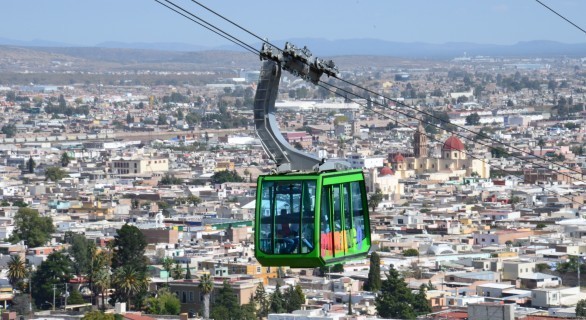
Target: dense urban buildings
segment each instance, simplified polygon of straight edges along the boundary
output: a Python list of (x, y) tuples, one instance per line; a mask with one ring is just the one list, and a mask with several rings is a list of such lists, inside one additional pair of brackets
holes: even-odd
[[(260, 266), (253, 255), (253, 230), (256, 178), (275, 168), (262, 149), (252, 126), (252, 107), (260, 63), (218, 52), (216, 65), (166, 66), (154, 64), (119, 65), (109, 70), (100, 59), (84, 64), (64, 54), (55, 57), (37, 56), (14, 58), (9, 47), (0, 62), (0, 171), (0, 227), (2, 272), (0, 294), (4, 309), (27, 315), (31, 298), (34, 310), (103, 308), (133, 320), (165, 313), (195, 317), (291, 319), (373, 319), (380, 318), (479, 319), (495, 313), (506, 319), (556, 319), (586, 312), (581, 274), (586, 274), (585, 260), (586, 130), (586, 58), (545, 58), (469, 57), (446, 60), (405, 61), (377, 59), (377, 65), (354, 67), (339, 65), (341, 77), (369, 89), (347, 88), (358, 96), (327, 91), (284, 73), (277, 103), (279, 125), (291, 145), (324, 158), (339, 158), (364, 171), (368, 186), (373, 246), (370, 258), (321, 269), (297, 269)], [(399, 295), (411, 305), (400, 313), (391, 306)], [(57, 311), (39, 317), (66, 317)]]

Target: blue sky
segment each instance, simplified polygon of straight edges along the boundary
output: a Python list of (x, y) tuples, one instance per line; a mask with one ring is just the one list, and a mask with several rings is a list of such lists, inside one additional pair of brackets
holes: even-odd
[[(533, 0), (356, 0), (299, 0), (291, 1), (269, 0), (201, 0), (202, 3), (221, 13), (261, 36), (273, 40), (296, 38), (322, 38), (330, 40), (342, 39), (371, 38), (391, 41), (440, 43), (453, 42), (470, 42), (488, 44), (512, 44), (520, 41), (551, 40), (567, 43), (586, 43), (586, 35)], [(208, 46), (228, 45), (228, 42), (151, 0), (12, 0), (2, 2), (3, 15), (0, 21), (0, 38), (28, 41), (37, 39), (89, 46), (108, 41), (135, 42), (178, 42)], [(545, 3), (581, 27), (586, 30), (586, 0), (541, 0)], [(208, 14), (189, 0), (173, 0), (178, 4), (229, 30), (242, 39), (251, 43), (258, 41)]]

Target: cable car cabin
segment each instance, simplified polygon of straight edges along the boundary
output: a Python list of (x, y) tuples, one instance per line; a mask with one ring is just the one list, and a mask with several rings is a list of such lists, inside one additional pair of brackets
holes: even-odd
[(317, 267), (335, 264), (366, 257), (371, 245), (369, 217), (364, 177), (361, 170), (331, 172), (281, 174), (260, 176), (258, 180), (256, 200), (255, 227), (255, 257), (264, 266)]

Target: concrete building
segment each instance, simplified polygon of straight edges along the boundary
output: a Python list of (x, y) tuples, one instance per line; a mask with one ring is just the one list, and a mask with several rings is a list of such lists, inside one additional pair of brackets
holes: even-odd
[(110, 164), (110, 172), (115, 175), (139, 175), (155, 173), (161, 174), (169, 171), (169, 160), (165, 158), (125, 158), (121, 157), (112, 160)]
[(531, 303), (533, 307), (547, 308), (552, 307), (573, 306), (581, 299), (580, 295), (580, 291), (579, 287), (575, 287), (569, 288), (541, 288), (532, 290), (531, 295)]
[(534, 273), (536, 263), (531, 261), (503, 261), (503, 280), (516, 280), (520, 277), (529, 275)]

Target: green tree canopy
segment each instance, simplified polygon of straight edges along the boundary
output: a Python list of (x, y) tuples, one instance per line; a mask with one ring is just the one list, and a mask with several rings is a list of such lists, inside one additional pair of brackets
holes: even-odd
[(45, 171), (45, 178), (46, 180), (50, 180), (55, 182), (60, 180), (64, 178), (68, 175), (64, 170), (58, 167), (47, 167)]
[(17, 132), (15, 124), (12, 123), (4, 125), (1, 129), (1, 132), (6, 135), (7, 138), (13, 138), (16, 134)]
[(99, 311), (93, 311), (86, 313), (82, 318), (82, 320), (115, 320), (115, 318), (114, 314), (110, 313), (107, 314), (103, 312)]
[(114, 250), (113, 251), (112, 268), (116, 269), (122, 266), (129, 266), (142, 273), (146, 272), (147, 263), (144, 256), (147, 243), (145, 238), (141, 231), (135, 226), (125, 224), (118, 230), (113, 243)]
[(73, 273), (71, 265), (71, 261), (68, 256), (61, 252), (52, 252), (47, 258), (38, 268), (32, 277), (32, 296), (36, 305), (40, 307), (44, 305), (46, 301), (52, 301), (53, 293), (53, 287), (55, 286), (56, 290), (55, 294), (60, 297), (65, 291), (64, 283), (68, 282), (71, 278)]
[(222, 287), (218, 293), (215, 297), (215, 301), (212, 307), (211, 318), (216, 319), (239, 319), (240, 306), (237, 300), (236, 294), (230, 284), (225, 280)]
[(419, 251), (417, 249), (409, 248), (411, 249), (407, 249), (402, 252), (403, 256), (408, 257), (418, 256), (419, 255)]
[(425, 285), (422, 285), (418, 294), (413, 294), (397, 270), (391, 265), (387, 274), (387, 279), (382, 282), (381, 290), (375, 299), (376, 308), (379, 316), (383, 318), (415, 319), (417, 315), (429, 313), (430, 309), (425, 296)]
[(36, 166), (36, 164), (34, 160), (31, 155), (27, 161), (27, 163), (26, 164), (28, 173), (34, 173), (34, 169)]
[(280, 285), (277, 283), (275, 290), (276, 291), (272, 293), (270, 297), (270, 309), (269, 307), (270, 312), (275, 313), (282, 313), (286, 311), (285, 304), (286, 303), (282, 294), (280, 290)]
[(380, 203), (383, 199), (383, 195), (380, 189), (377, 188), (375, 193), (371, 194), (370, 195), (368, 199), (368, 204), (369, 206), (372, 210), (374, 212)]
[(256, 289), (255, 293), (253, 298), (258, 308), (258, 312), (257, 313), (259, 317), (263, 318), (268, 316), (269, 308), (270, 306), (268, 296), (265, 290), (264, 286), (262, 282), (260, 282)]
[(23, 291), (24, 287), (23, 281), (28, 275), (28, 271), (25, 263), (23, 259), (21, 259), (20, 255), (12, 255), (10, 260), (7, 264), (8, 270), (8, 278), (10, 283), (13, 287)]
[(68, 152), (63, 152), (61, 158), (61, 163), (62, 167), (67, 167), (70, 163), (70, 159), (67, 153)]
[(283, 296), (284, 300), (286, 303), (285, 307), (287, 312), (291, 313), (296, 310), (300, 310), (302, 305), (305, 304), (305, 296), (302, 289), (298, 283), (295, 287), (289, 287)]
[(66, 236), (67, 241), (70, 245), (68, 251), (73, 260), (72, 265), (76, 275), (81, 276), (90, 273), (91, 269), (91, 264), (94, 253), (96, 249), (95, 243), (87, 238), (82, 234), (78, 234), (69, 232), (69, 236)]
[(51, 217), (44, 217), (40, 216), (37, 210), (24, 207), (18, 210), (14, 217), (14, 224), (15, 228), (13, 234), (10, 239), (12, 243), (16, 243), (23, 240), (28, 247), (36, 247), (44, 245), (48, 241), (55, 230), (52, 219)]
[(576, 317), (586, 317), (586, 301), (585, 299), (581, 299), (577, 304), (575, 309)]
[(367, 282), (364, 285), (364, 290), (369, 291), (375, 292), (380, 290), (381, 286), (380, 267), (380, 258), (377, 252), (373, 252), (370, 257), (370, 264)]
[(70, 294), (67, 300), (67, 304), (70, 305), (82, 304), (86, 303), (86, 302), (80, 292), (76, 289), (73, 289), (69, 290)]
[(465, 117), (466, 126), (467, 125), (479, 125), (480, 123), (480, 115), (479, 117), (478, 113), (473, 113)]
[(168, 289), (164, 288), (158, 291), (156, 297), (147, 298), (146, 302), (147, 312), (151, 314), (164, 315), (178, 315), (180, 311), (180, 301), (175, 294), (171, 293)]
[(244, 178), (243, 178), (235, 171), (223, 170), (214, 173), (211, 178), (211, 180), (213, 184), (221, 184), (227, 182), (244, 182)]

